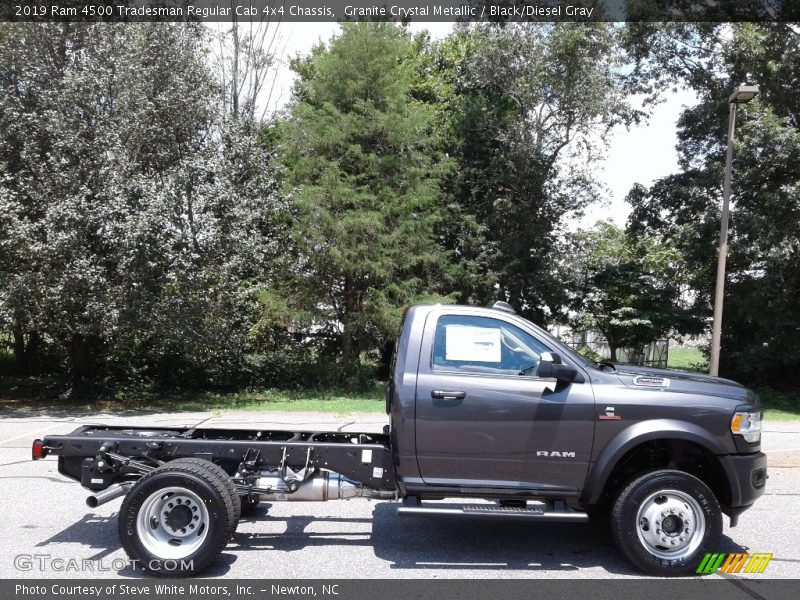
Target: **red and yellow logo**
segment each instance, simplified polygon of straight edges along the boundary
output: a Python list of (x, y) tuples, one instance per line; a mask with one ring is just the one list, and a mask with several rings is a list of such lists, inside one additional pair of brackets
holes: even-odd
[(708, 574), (712, 574), (716, 572), (728, 574), (745, 573), (763, 573), (774, 555), (771, 553), (707, 553), (698, 567), (696, 573), (704, 575)]

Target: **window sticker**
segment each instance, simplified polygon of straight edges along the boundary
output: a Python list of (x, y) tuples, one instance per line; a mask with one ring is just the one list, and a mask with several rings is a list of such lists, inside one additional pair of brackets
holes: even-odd
[(445, 325), (445, 332), (446, 341), (445, 358), (449, 361), (462, 361), (496, 363), (501, 363), (501, 329), (466, 326), (462, 325)]

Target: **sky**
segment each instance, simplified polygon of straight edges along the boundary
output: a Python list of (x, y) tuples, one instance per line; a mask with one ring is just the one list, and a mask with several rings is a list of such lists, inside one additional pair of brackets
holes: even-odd
[[(608, 191), (607, 196), (590, 205), (582, 219), (573, 223), (570, 229), (591, 227), (597, 220), (610, 218), (620, 226), (624, 226), (630, 210), (624, 199), (633, 184), (640, 183), (647, 186), (659, 178), (678, 171), (676, 144), (676, 124), (682, 110), (697, 103), (697, 99), (693, 92), (684, 90), (669, 94), (665, 101), (654, 108), (650, 117), (647, 121), (629, 130), (619, 127), (612, 134), (606, 158), (599, 166), (598, 173)], [(337, 23), (282, 23), (279, 27), (279, 47), (283, 57), (277, 71), (271, 102), (277, 109), (290, 99), (293, 75), (288, 65), (290, 58), (300, 54), (307, 54), (316, 43), (328, 40), (340, 30)], [(426, 28), (433, 39), (442, 38), (450, 32), (453, 23), (411, 23), (410, 29), (415, 32)]]
[(676, 149), (677, 139), (676, 123), (684, 108), (697, 104), (698, 100), (693, 91), (681, 90), (668, 96), (654, 109), (648, 121), (628, 130), (620, 127), (613, 131), (608, 150), (599, 173), (610, 193), (605, 202), (598, 202), (588, 209), (580, 225), (589, 226), (600, 219), (611, 218), (620, 226), (624, 226), (631, 209), (624, 199), (634, 183), (640, 183), (647, 186), (659, 178), (678, 171), (677, 153)]

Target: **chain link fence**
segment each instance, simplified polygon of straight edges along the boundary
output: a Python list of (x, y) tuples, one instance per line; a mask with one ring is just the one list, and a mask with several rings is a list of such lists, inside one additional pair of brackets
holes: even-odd
[[(669, 339), (657, 339), (640, 348), (618, 348), (615, 362), (640, 366), (648, 366), (658, 368), (668, 368)], [(606, 360), (610, 359), (610, 349), (606, 339), (597, 333), (592, 331), (580, 332), (575, 332), (565, 327), (556, 327), (550, 331), (563, 342), (578, 352), (585, 351)]]

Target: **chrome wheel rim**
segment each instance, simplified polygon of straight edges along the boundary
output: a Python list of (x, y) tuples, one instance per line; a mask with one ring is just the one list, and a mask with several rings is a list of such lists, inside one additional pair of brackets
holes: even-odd
[(209, 515), (205, 504), (197, 494), (190, 490), (180, 487), (168, 487), (153, 493), (142, 504), (137, 517), (137, 529), (140, 541), (149, 552), (162, 559), (182, 559), (192, 554), (202, 545), (209, 533)]
[(705, 531), (705, 518), (699, 503), (687, 493), (677, 490), (663, 490), (649, 495), (640, 506), (636, 518), (637, 538), (650, 555), (663, 560), (679, 560), (692, 555), (700, 547)]

